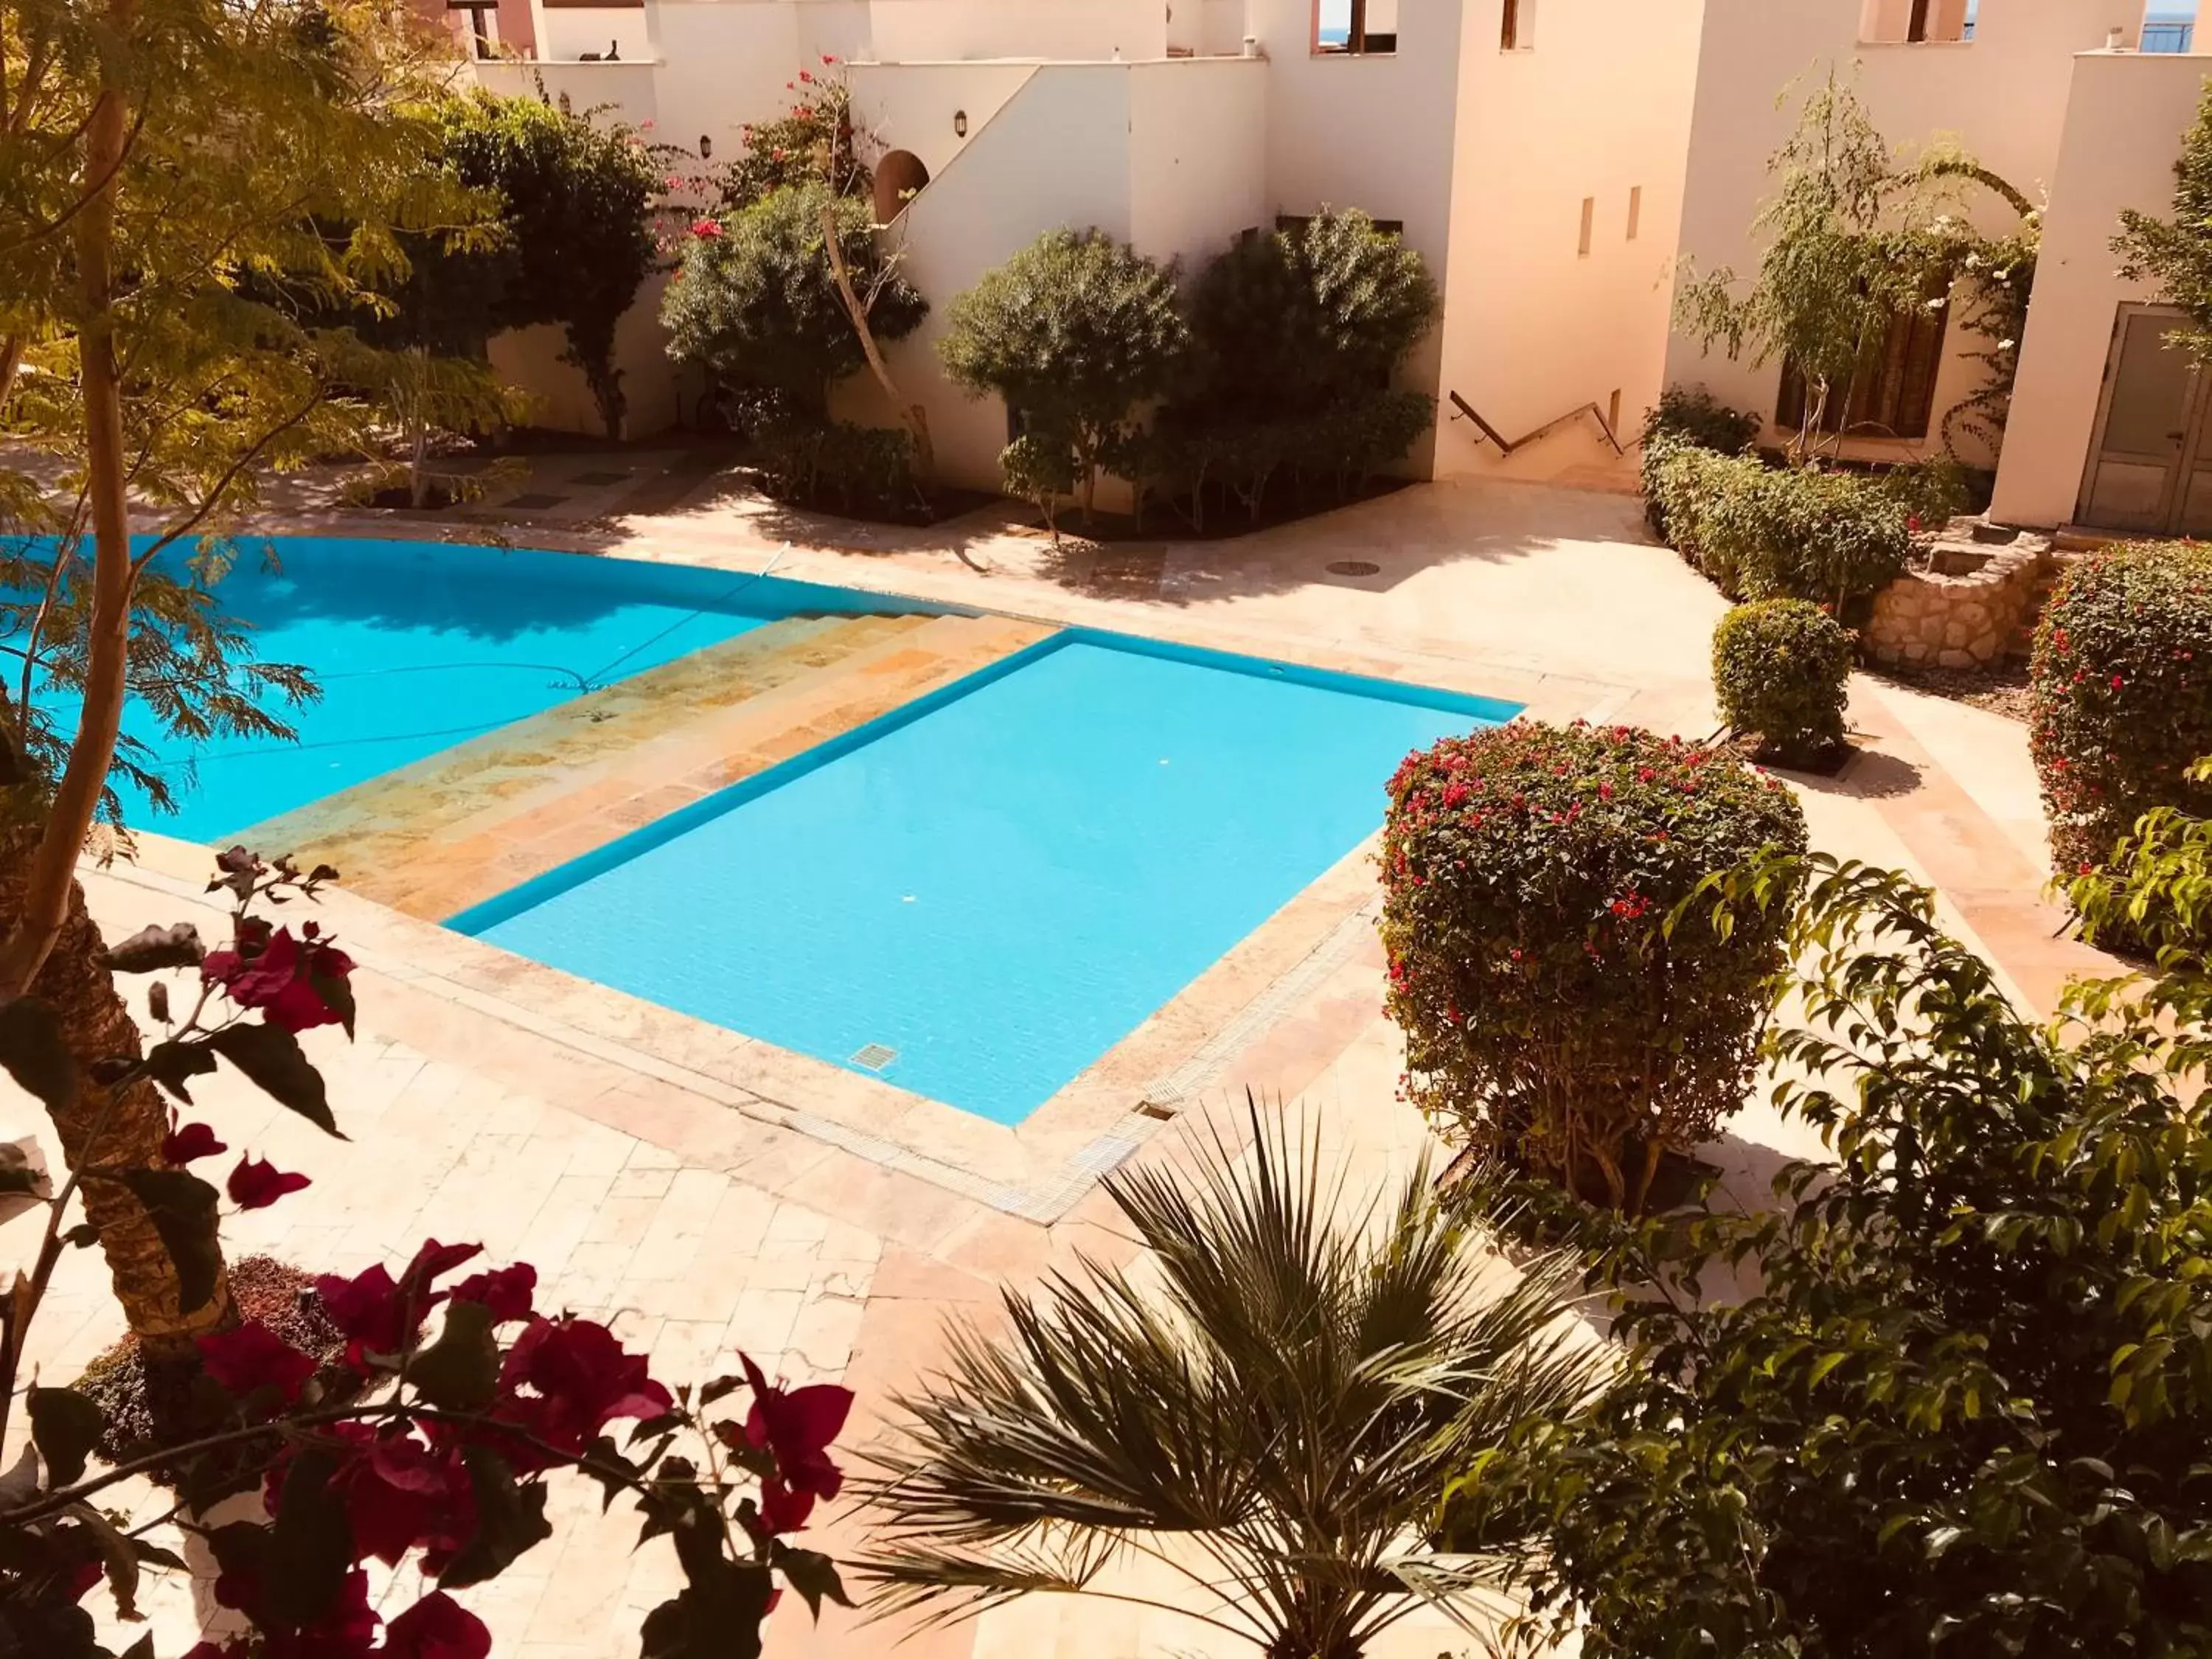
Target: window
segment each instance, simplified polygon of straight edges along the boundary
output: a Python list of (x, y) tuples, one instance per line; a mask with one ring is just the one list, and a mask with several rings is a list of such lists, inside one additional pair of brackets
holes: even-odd
[(1501, 51), (1523, 51), (1532, 49), (1534, 44), (1534, 29), (1535, 0), (1503, 0), (1500, 36)]
[(1585, 197), (1582, 201), (1577, 249), (1578, 257), (1588, 257), (1591, 252), (1595, 211), (1595, 198)]
[(1626, 240), (1631, 241), (1637, 240), (1640, 226), (1641, 186), (1632, 186), (1629, 195)]
[(1957, 43), (1973, 38), (1974, 0), (1863, 0), (1859, 39), (1868, 44)]
[(1316, 0), (1312, 50), (1318, 55), (1386, 55), (1394, 53), (1396, 46), (1399, 0)]
[(1620, 432), (1622, 391), (1617, 387), (1610, 392), (1607, 402), (1607, 423), (1608, 432), (1617, 441)]
[[(1863, 357), (1848, 388), (1832, 387), (1820, 430), (1832, 434), (1922, 440), (1929, 434), (1948, 307), (1893, 317), (1886, 337)], [(1803, 422), (1808, 387), (1794, 364), (1784, 362), (1776, 416), (1778, 424), (1795, 428)]]

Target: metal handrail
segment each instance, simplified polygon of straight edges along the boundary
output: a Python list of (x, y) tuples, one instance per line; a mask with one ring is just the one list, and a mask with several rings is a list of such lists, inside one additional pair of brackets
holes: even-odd
[(1593, 400), (1546, 422), (1516, 440), (1508, 441), (1456, 391), (1449, 391), (1449, 399), (1464, 416), (1474, 423), (1487, 440), (1497, 445), (1503, 455), (1508, 455), (1547, 434), (1556, 428), (1586, 413), (1595, 421), (1603, 437), (1617, 455), (1626, 454), (1606, 416)]

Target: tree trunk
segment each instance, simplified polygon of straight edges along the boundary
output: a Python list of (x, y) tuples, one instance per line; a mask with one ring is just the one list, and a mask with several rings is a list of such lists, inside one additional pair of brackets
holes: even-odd
[(915, 474), (925, 490), (934, 483), (934, 455), (925, 407), (920, 403), (907, 404), (893, 379), (868, 323), (866, 308), (861, 302), (852, 283), (838, 236), (835, 206), (824, 205), (820, 216), (827, 253), (839, 292), (856, 332), (870, 369), (895, 408), (900, 410), (915, 443)]
[[(84, 409), (88, 499), (95, 538), (94, 599), (79, 727), (35, 849), (9, 933), (0, 946), (0, 996), (21, 993), (38, 974), (61, 928), (73, 889), (75, 867), (112, 763), (125, 694), (126, 651), (134, 573), (131, 566), (120, 386), (113, 340), (112, 254), (115, 181), (127, 144), (129, 112), (123, 91), (112, 82), (103, 87), (87, 124), (84, 178), (98, 181), (72, 226), (82, 316), (79, 336), (80, 380)], [(127, 19), (127, 7), (116, 7), (118, 26)]]
[(409, 405), (410, 445), (409, 483), (410, 507), (420, 509), (428, 498), (428, 482), (426, 469), (428, 434), (428, 355), (427, 347), (416, 347), (411, 358), (415, 383)]
[[(53, 1120), (64, 1158), (73, 1170), (94, 1164), (106, 1167), (166, 1168), (161, 1148), (167, 1129), (167, 1108), (153, 1084), (142, 1081), (113, 1094), (92, 1081), (90, 1064), (103, 1058), (137, 1058), (142, 1053), (140, 1033), (101, 959), (103, 939), (86, 908), (81, 888), (72, 880), (66, 890), (65, 915), (52, 950), (27, 992), (55, 1012), (77, 1069), (78, 1094), (73, 1106)], [(149, 1374), (161, 1365), (196, 1363), (196, 1338), (237, 1322), (226, 1274), (219, 1272), (215, 1295), (200, 1309), (179, 1311), (178, 1277), (167, 1249), (139, 1202), (115, 1182), (91, 1179), (81, 1186), (87, 1217), (99, 1231), (116, 1295), (132, 1331), (144, 1347)], [(17, 908), (33, 860), (34, 832), (21, 828), (0, 839), (0, 913)]]

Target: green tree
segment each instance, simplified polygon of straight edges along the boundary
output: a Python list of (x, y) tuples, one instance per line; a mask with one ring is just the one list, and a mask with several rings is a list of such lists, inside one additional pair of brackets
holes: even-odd
[(615, 329), (657, 262), (652, 217), (664, 173), (653, 149), (626, 128), (601, 125), (588, 115), (572, 115), (533, 97), (501, 98), (478, 92), (450, 106), (444, 118), (444, 152), (465, 185), (496, 192), (510, 250), (492, 320), (502, 329), (558, 323), (567, 334), (563, 359), (584, 373), (609, 438), (620, 439), (626, 402), (613, 358)]
[(672, 356), (709, 368), (726, 383), (784, 392), (814, 422), (826, 422), (830, 386), (867, 365), (867, 352), (842, 295), (824, 225), (835, 222), (837, 251), (852, 281), (860, 309), (875, 336), (895, 340), (912, 332), (927, 313), (927, 302), (878, 250), (870, 209), (860, 198), (834, 196), (818, 180), (780, 187), (726, 219), (699, 221), (661, 305)]
[(1046, 440), (1064, 445), (1074, 459), (1086, 523), (1093, 512), (1098, 470), (1135, 405), (1166, 392), (1183, 362), (1188, 332), (1177, 305), (1175, 272), (1097, 231), (1048, 233), (952, 301), (939, 353), (951, 380), (975, 396), (998, 394)]
[(2120, 274), (2129, 279), (2153, 283), (2161, 301), (2184, 309), (2190, 321), (2166, 337), (2183, 345), (2197, 362), (2212, 361), (2212, 86), (2201, 96), (2197, 118), (2183, 137), (2180, 153), (2174, 165), (2173, 217), (2166, 220), (2129, 208), (2120, 213), (2122, 229), (2111, 246), (2121, 259)]
[[(1881, 349), (1895, 317), (1948, 302), (1955, 280), (1965, 272), (2016, 293), (2024, 315), (2021, 250), (1973, 234), (1959, 210), (1960, 191), (1969, 184), (1994, 191), (2027, 222), (2033, 205), (2016, 190), (1954, 149), (1933, 145), (1912, 167), (1902, 166), (1852, 90), (1832, 71), (1806, 94), (1797, 127), (1767, 162), (1778, 188), (1753, 217), (1751, 233), (1763, 246), (1758, 270), (1747, 285), (1727, 266), (1701, 275), (1686, 260), (1676, 298), (1678, 324), (1710, 349), (1717, 344), (1760, 366), (1779, 356), (1802, 374), (1807, 388), (1802, 422), (1789, 447), (1798, 459), (1813, 453), (1831, 404), (1849, 396), (1853, 380)], [(2008, 374), (2017, 356), (2017, 331), (1990, 361), (1993, 371)], [(2002, 409), (1992, 404), (1980, 412), (2002, 418)], [(1988, 314), (2010, 316), (2008, 301)]]
[(900, 1403), (905, 1421), (866, 1493), (881, 1522), (861, 1570), (886, 1589), (871, 1606), (991, 1604), (1035, 1591), (1091, 1591), (1143, 1599), (1099, 1576), (1125, 1557), (1155, 1561), (1198, 1590), (1201, 1620), (1255, 1643), (1272, 1659), (1351, 1659), (1426, 1595), (1465, 1611), (1532, 1547), (1531, 1514), (1502, 1480), (1478, 1517), (1464, 1508), (1455, 1559), (1425, 1547), (1446, 1474), (1488, 1459), (1525, 1416), (1563, 1420), (1591, 1385), (1586, 1350), (1560, 1317), (1560, 1261), (1539, 1256), (1511, 1284), (1499, 1284), (1486, 1237), (1440, 1203), (1425, 1158), (1381, 1193), (1352, 1194), (1325, 1180), (1316, 1146), (1254, 1108), (1249, 1151), (1218, 1144), (1195, 1170), (1148, 1168), (1109, 1176), (1106, 1184), (1129, 1230), (1159, 1265), (1157, 1287), (1090, 1262), (1036, 1296), (1006, 1293), (1007, 1335), (996, 1340), (957, 1328), (942, 1375)]
[[(5, 826), (0, 826), (0, 1000), (30, 994), (55, 1010), (80, 1078), (56, 1124), (70, 1166), (161, 1170), (167, 1111), (142, 1073), (111, 1089), (92, 1064), (139, 1057), (141, 1046), (74, 881), (74, 865), (110, 783), (149, 569), (167, 549), (233, 529), (269, 471), (374, 446), (392, 407), (359, 390), (390, 384), (393, 364), (348, 324), (368, 315), (376, 288), (403, 272), (402, 232), (471, 234), (483, 207), (434, 165), (445, 65), (368, 0), (234, 6), (215, 0), (15, 0), (0, 12), (5, 86), (0, 123), (0, 433), (59, 474), (58, 499), (27, 471), (8, 471), (0, 495), (28, 526), (88, 539), (84, 570), (68, 582), (70, 672), (80, 705), (65, 757), (36, 767), (5, 720)], [(157, 1218), (119, 1183), (91, 1181), (85, 1199), (126, 1316), (153, 1358), (192, 1363), (197, 1337), (232, 1317), (223, 1280), (187, 1306)], [(213, 1214), (185, 1218), (212, 1245)], [(131, 507), (151, 534), (133, 545)]]
[(1291, 228), (1241, 238), (1205, 269), (1193, 292), (1193, 330), (1207, 400), (1227, 408), (1255, 408), (1267, 415), (1316, 410), (1337, 400), (1369, 397), (1382, 387), (1434, 322), (1438, 306), (1436, 287), (1419, 255), (1400, 238), (1380, 231), (1366, 214), (1353, 210), (1323, 213)]
[[(1596, 1278), (1615, 1288), (1620, 1376), (1584, 1424), (1530, 1429), (1553, 1484), (1550, 1553), (1532, 1579), (1539, 1619), (1574, 1624), (1591, 1659), (1665, 1659), (1716, 1653), (1834, 1659), (1954, 1653), (2064, 1656), (2202, 1654), (2212, 1638), (2212, 1124), (2203, 1093), (2212, 988), (2200, 956), (2172, 957), (2151, 979), (2074, 987), (2056, 1025), (2024, 1018), (1980, 957), (1940, 930), (1930, 895), (1890, 872), (1818, 859), (1745, 871), (1717, 884), (1725, 911), (1754, 914), (1809, 874), (1789, 939), (1807, 1020), (1773, 1039), (1777, 1105), (1820, 1129), (1833, 1160), (1784, 1168), (1772, 1213), (1695, 1208), (1588, 1236)], [(2080, 893), (2085, 915), (2122, 910), (2143, 892), (2130, 872)], [(2200, 870), (2208, 826), (2189, 825)]]

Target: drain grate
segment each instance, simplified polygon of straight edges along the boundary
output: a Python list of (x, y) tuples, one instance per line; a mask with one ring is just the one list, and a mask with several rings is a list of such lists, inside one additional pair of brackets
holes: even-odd
[(896, 1050), (879, 1043), (871, 1042), (860, 1048), (850, 1056), (850, 1063), (872, 1072), (880, 1072), (896, 1058)]
[(1346, 577), (1370, 577), (1380, 574), (1381, 567), (1373, 562), (1360, 560), (1341, 560), (1330, 562), (1324, 568), (1329, 574)]

